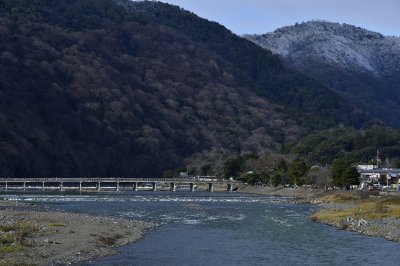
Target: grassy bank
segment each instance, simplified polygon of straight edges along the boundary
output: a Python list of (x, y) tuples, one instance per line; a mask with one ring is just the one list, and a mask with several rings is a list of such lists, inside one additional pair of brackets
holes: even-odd
[(339, 229), (354, 231), (362, 234), (384, 238), (394, 241), (400, 241), (400, 196), (388, 196), (382, 195), (378, 196), (364, 195), (360, 198), (356, 193), (355, 196), (346, 198), (336, 197), (330, 199), (329, 204), (325, 199), (321, 199), (322, 202), (325, 202), (319, 210), (311, 218), (315, 221), (338, 227)]
[(317, 213), (313, 215), (313, 219), (325, 222), (336, 223), (349, 218), (355, 219), (374, 220), (388, 218), (393, 218), (400, 219), (400, 197), (372, 196), (367, 196), (363, 198), (355, 197), (329, 197), (329, 201), (322, 197), (321, 202), (340, 203), (347, 203), (349, 207), (339, 209), (332, 207), (323, 208)]

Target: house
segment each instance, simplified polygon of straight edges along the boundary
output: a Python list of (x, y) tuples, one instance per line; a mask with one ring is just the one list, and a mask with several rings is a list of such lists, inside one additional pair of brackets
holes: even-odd
[(400, 184), (399, 185), (400, 177), (400, 168), (383, 168), (365, 167), (361, 166), (361, 167), (357, 166), (358, 171), (360, 174), (359, 181), (360, 179), (360, 188), (363, 189), (374, 188), (378, 189), (385, 188), (398, 188)]
[(179, 177), (179, 178), (188, 179), (195, 179), (195, 176), (190, 174), (188, 173), (190, 172), (180, 172)]
[(197, 180), (202, 181), (218, 181), (217, 177), (215, 176), (197, 176)]

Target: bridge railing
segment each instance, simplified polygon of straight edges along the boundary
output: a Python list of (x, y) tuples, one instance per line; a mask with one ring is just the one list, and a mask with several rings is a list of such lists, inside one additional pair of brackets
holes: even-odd
[(53, 178), (0, 178), (0, 182), (178, 182), (183, 182), (187, 183), (191, 182), (196, 183), (219, 183), (223, 184), (232, 183), (241, 183), (241, 181), (230, 180), (212, 179), (207, 180), (203, 179), (174, 178), (134, 178), (112, 177), (108, 177), (104, 178), (100, 177), (92, 178), (94, 177), (70, 178), (65, 178), (55, 177)]

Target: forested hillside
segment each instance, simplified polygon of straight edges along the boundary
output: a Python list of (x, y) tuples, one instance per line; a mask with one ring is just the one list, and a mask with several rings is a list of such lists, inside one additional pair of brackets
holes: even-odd
[(282, 151), (285, 145), (293, 144), (302, 136), (340, 124), (352, 128), (362, 128), (374, 122), (323, 85), (284, 67), (279, 58), (252, 43), (233, 34), (220, 25), (200, 18), (177, 7), (155, 2), (141, 2), (97, 0), (50, 1), (40, 0), (3, 0), (0, 6), (0, 176), (160, 176), (164, 170), (182, 166), (185, 160), (201, 160), (203, 154), (212, 155), (216, 149), (228, 154), (262, 154), (268, 151)]
[(394, 129), (379, 127), (372, 127), (365, 130), (357, 130), (346, 128), (335, 128), (308, 135), (291, 148), (291, 153), (296, 154), (308, 162), (312, 162), (323, 165), (331, 163), (334, 159), (341, 158), (354, 163), (365, 164), (376, 158), (376, 154), (378, 149), (382, 160), (385, 162), (386, 158), (389, 165), (400, 167), (400, 132)]

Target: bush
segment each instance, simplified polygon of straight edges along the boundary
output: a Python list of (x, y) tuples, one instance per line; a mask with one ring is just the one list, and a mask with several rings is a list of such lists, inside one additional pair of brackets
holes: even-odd
[(0, 253), (8, 253), (18, 251), (20, 248), (17, 246), (5, 245), (7, 246), (0, 246)]

